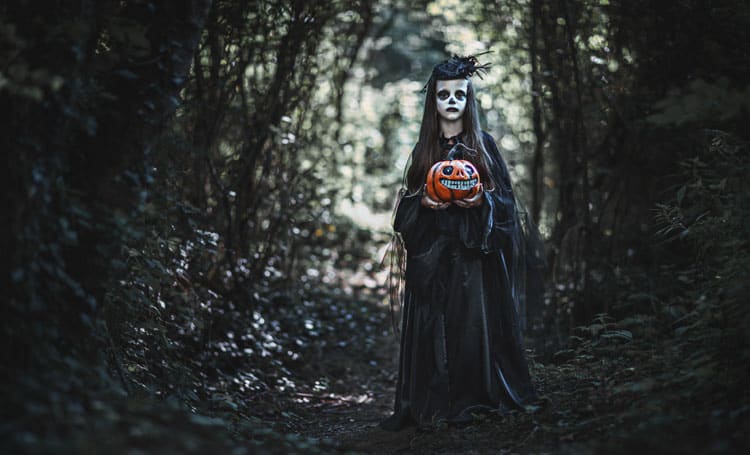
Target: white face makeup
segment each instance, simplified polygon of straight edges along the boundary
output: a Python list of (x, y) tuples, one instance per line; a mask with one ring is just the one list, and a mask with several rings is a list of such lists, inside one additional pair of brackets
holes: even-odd
[(436, 81), (436, 97), (438, 113), (443, 120), (454, 121), (460, 119), (464, 112), (466, 105), (466, 100), (469, 80), (465, 79), (453, 79), (451, 80), (440, 80)]

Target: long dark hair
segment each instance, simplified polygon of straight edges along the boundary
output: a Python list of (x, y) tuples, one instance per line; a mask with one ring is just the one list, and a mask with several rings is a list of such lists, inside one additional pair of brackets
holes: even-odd
[[(419, 139), (412, 153), (409, 167), (406, 173), (406, 186), (409, 192), (415, 192), (421, 189), (425, 182), (428, 171), (435, 162), (445, 159), (439, 140), (441, 134), (436, 99), (436, 88), (437, 82), (433, 77), (427, 85), (423, 116), (420, 129)], [(462, 141), (468, 147), (477, 152), (473, 154), (464, 153), (464, 158), (472, 162), (478, 170), (482, 181), (488, 190), (494, 188), (495, 184), (487, 171), (489, 161), (483, 140), (483, 133), (479, 121), (475, 92), (470, 79), (467, 90), (466, 107), (462, 117), (463, 125)]]

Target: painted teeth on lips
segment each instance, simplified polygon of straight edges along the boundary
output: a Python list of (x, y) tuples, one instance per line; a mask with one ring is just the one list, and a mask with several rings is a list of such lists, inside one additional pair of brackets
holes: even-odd
[(440, 179), (440, 183), (447, 188), (453, 190), (468, 190), (474, 187), (477, 183), (477, 179), (475, 178), (473, 179), (460, 181), (458, 180)]

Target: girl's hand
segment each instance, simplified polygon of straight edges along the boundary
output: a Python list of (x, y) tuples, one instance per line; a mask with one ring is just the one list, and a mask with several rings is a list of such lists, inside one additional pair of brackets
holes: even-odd
[(436, 210), (443, 210), (448, 208), (452, 204), (449, 202), (444, 202), (436, 201), (431, 198), (425, 193), (421, 199), (421, 203), (424, 207)]
[(480, 183), (477, 193), (473, 197), (456, 200), (454, 202), (457, 206), (465, 208), (471, 208), (479, 206), (482, 204), (483, 185)]

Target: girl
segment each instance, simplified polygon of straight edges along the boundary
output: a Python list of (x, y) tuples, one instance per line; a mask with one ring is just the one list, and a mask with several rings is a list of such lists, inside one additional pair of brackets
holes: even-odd
[[(473, 412), (483, 409), (506, 411), (511, 408), (519, 408), (535, 398), (524, 353), (519, 314), (523, 314), (526, 237), (518, 214), (507, 168), (492, 137), (481, 130), (471, 76), (485, 72), (489, 65), (479, 65), (475, 56), (455, 57), (436, 65), (426, 86), (425, 106), (418, 142), (413, 151), (394, 219), (398, 247), (406, 248), (405, 289), (403, 295), (399, 374), (393, 415), (380, 424), (384, 429), (397, 430), (409, 425), (443, 420), (452, 422), (469, 421)], [(450, 202), (434, 200), (424, 192), (426, 174), (436, 161), (444, 160), (454, 146), (465, 150), (464, 158), (472, 162), (479, 173), (482, 185), (475, 196)], [(541, 252), (537, 250), (536, 257), (541, 260)]]

